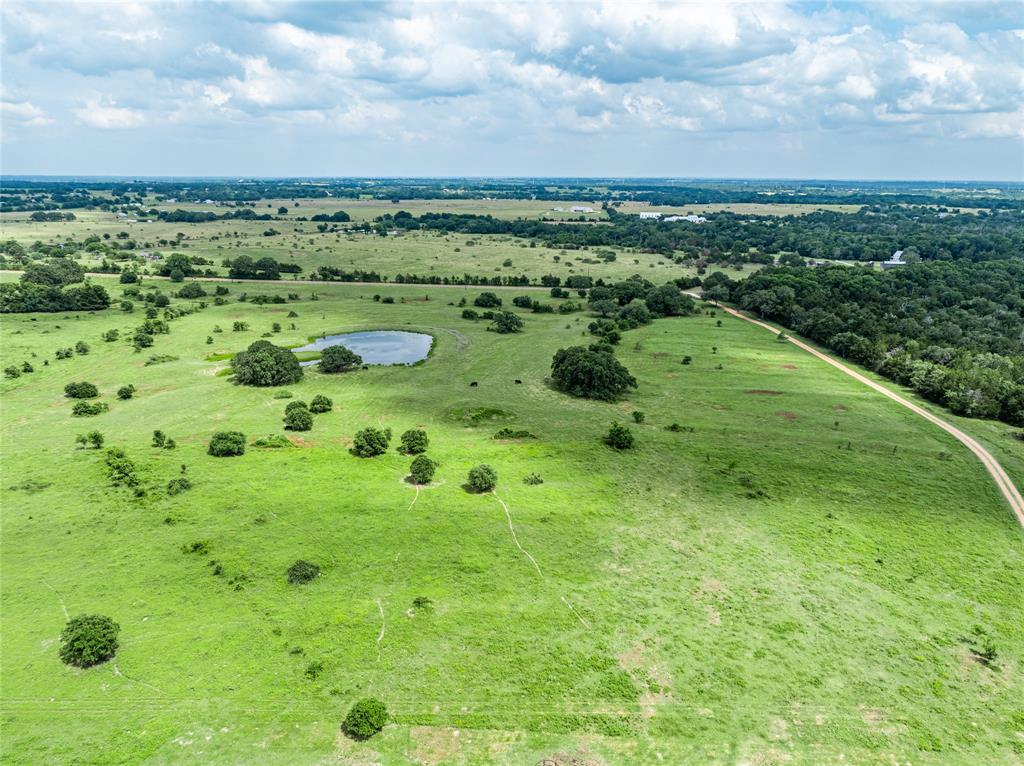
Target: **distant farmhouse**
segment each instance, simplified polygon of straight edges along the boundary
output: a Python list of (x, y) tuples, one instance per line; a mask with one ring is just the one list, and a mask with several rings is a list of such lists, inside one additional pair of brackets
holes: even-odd
[(589, 213), (594, 212), (594, 208), (587, 206), (571, 206), (571, 212), (582, 213)]
[(904, 250), (896, 250), (888, 260), (881, 262), (881, 266), (883, 270), (886, 270), (905, 265), (907, 262), (902, 259)]
[(658, 220), (662, 217), (662, 213), (658, 212), (640, 212), (639, 215), (640, 219)]

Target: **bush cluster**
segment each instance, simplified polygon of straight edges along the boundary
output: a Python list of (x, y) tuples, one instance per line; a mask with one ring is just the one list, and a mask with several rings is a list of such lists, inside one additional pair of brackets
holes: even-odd
[(245, 450), (246, 438), (241, 432), (233, 431), (226, 431), (224, 432), (216, 432), (212, 437), (207, 450), (209, 455), (220, 457), (231, 456), (239, 456), (244, 454)]
[(390, 429), (379, 429), (375, 427), (368, 427), (357, 432), (354, 437), (352, 452), (359, 457), (372, 457), (381, 455), (386, 453), (392, 436)]
[(386, 724), (388, 719), (387, 709), (383, 702), (375, 698), (365, 698), (356, 702), (346, 716), (341, 726), (342, 731), (351, 738), (358, 740), (365, 740), (380, 732)]
[(108, 411), (109, 407), (107, 403), (101, 402), (91, 403), (87, 401), (77, 401), (72, 409), (72, 415), (76, 417), (83, 417), (94, 416), (102, 413)]
[(604, 439), (605, 443), (614, 448), (620, 450), (630, 449), (634, 447), (634, 437), (631, 431), (626, 427), (617, 422), (613, 422), (608, 433)]
[(134, 463), (121, 448), (108, 448), (106, 452), (105, 461), (108, 477), (113, 485), (117, 486), (138, 487), (140, 482)]
[(319, 575), (321, 568), (317, 565), (304, 560), (297, 560), (287, 569), (287, 579), (290, 584), (303, 584), (311, 581)]
[(421, 429), (410, 429), (402, 433), (400, 438), (401, 444), (399, 451), (405, 454), (419, 454), (425, 452), (429, 445), (429, 439), (426, 432)]
[(307, 431), (311, 430), (313, 423), (313, 417), (304, 401), (297, 400), (289, 402), (285, 410), (284, 423), (285, 430), (302, 431)]
[(410, 468), (410, 477), (414, 484), (421, 485), (429, 484), (432, 480), (437, 467), (438, 463), (434, 461), (425, 455), (421, 454), (415, 457), (412, 462)]
[(81, 399), (96, 398), (99, 394), (97, 386), (88, 382), (73, 382), (68, 384), (64, 388), (64, 396), (70, 398)]
[(490, 466), (486, 464), (482, 464), (469, 469), (466, 486), (470, 491), (480, 493), (488, 492), (494, 489), (498, 479), (496, 471)]
[(110, 618), (102, 615), (84, 615), (70, 619), (61, 633), (59, 655), (61, 660), (66, 664), (81, 668), (87, 668), (111, 659), (115, 654), (118, 647), (118, 637), (120, 626)]
[(319, 414), (330, 412), (333, 408), (333, 403), (331, 399), (323, 395), (317, 394), (311, 401), (309, 407), (310, 413)]

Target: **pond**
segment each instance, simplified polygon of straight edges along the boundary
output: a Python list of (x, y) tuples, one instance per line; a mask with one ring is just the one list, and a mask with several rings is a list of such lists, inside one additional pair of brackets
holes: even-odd
[[(365, 364), (382, 365), (409, 365), (424, 359), (428, 356), (433, 340), (432, 335), (400, 331), (381, 330), (330, 335), (318, 338), (306, 345), (292, 349), (294, 353), (319, 351), (332, 346), (341, 345), (361, 356)], [(314, 359), (300, 362), (302, 366), (314, 365), (319, 361)]]

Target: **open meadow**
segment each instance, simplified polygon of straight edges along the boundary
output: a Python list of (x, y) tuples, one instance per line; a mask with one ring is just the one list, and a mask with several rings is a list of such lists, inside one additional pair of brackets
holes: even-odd
[[(946, 433), (764, 331), (705, 305), (698, 316), (666, 318), (624, 333), (615, 355), (638, 380), (638, 388), (618, 404), (574, 399), (548, 385), (552, 356), (561, 347), (590, 344), (590, 313), (540, 314), (512, 308), (526, 322), (523, 333), (499, 335), (459, 315), (481, 288), (226, 283), (228, 301), (173, 319), (151, 347), (136, 353), (128, 340), (144, 309), (0, 317), (2, 366), (30, 363), (34, 371), (0, 383), (2, 458), (2, 759), (4, 763), (401, 764), (758, 764), (1021, 763), (1024, 751), (1024, 538), (982, 465)], [(371, 367), (331, 376), (308, 367), (303, 381), (285, 387), (295, 401), (330, 396), (334, 411), (316, 415), (310, 432), (284, 432), (281, 389), (233, 385), (228, 358), (273, 329), (272, 343), (294, 347), (325, 333), (391, 328), (432, 334), (430, 358), (409, 367)], [(488, 271), (507, 257), (534, 274), (553, 269), (552, 251), (495, 241), (453, 251), (462, 239), (424, 235), (332, 241), (363, 268), (385, 268), (393, 241), (402, 245), (402, 270)], [(122, 627), (115, 659), (84, 671), (61, 664), (57, 640), (68, 617), (86, 613), (108, 614)], [(338, 723), (354, 701), (371, 694), (386, 702), (393, 722), (366, 743), (343, 737)], [(76, 447), (75, 436), (95, 430), (135, 462), (145, 494), (110, 485), (101, 450)], [(411, 459), (396, 452), (398, 433), (425, 428), (438, 469), (432, 484), (419, 489), (404, 481)], [(1021, 480), (1024, 448), (998, 423), (963, 420)], [(633, 254), (593, 267), (607, 277), (639, 272), (658, 283), (678, 274), (681, 267)], [(355, 432), (368, 426), (390, 427), (396, 436), (387, 455), (361, 459), (350, 453)], [(109, 412), (76, 418), (63, 387), (74, 380), (95, 383)], [(226, 429), (246, 434), (246, 454), (222, 459), (206, 454), (211, 435)], [(496, 492), (474, 495), (463, 488), (469, 468), (481, 462), (498, 471)], [(601, 442), (613, 420), (630, 426), (637, 448), (619, 452)], [(299, 558), (320, 565), (320, 576), (305, 585), (289, 584), (285, 570)], [(239, 302), (240, 294), (292, 297), (282, 304)], [(229, 255), (207, 239), (185, 253)], [(174, 450), (150, 446), (155, 429), (176, 441)], [(288, 435), (288, 446), (258, 447), (255, 439)], [(84, 212), (76, 226), (117, 227)], [(192, 489), (171, 495), (167, 483), (184, 475)], [(146, 280), (142, 289), (177, 290), (180, 285)], [(89, 353), (54, 358), (82, 340)], [(116, 303), (123, 287), (102, 277)], [(502, 427), (531, 434), (495, 439)], [(136, 388), (128, 401), (114, 395), (128, 383)], [(320, 257), (311, 244), (295, 260)]]
[[(610, 280), (622, 279), (638, 272), (656, 283), (695, 275), (696, 271), (662, 255), (629, 248), (603, 248), (616, 254), (615, 261), (602, 260), (589, 251), (530, 247), (526, 241), (509, 236), (450, 234), (414, 230), (385, 237), (359, 232), (319, 232), (314, 222), (227, 220), (199, 223), (126, 221), (104, 211), (82, 211), (74, 222), (35, 222), (25, 214), (0, 214), (0, 238), (16, 240), (27, 248), (35, 242), (60, 243), (72, 236), (80, 242), (92, 236), (107, 237), (116, 242), (121, 231), (138, 244), (138, 249), (168, 256), (175, 251), (212, 260), (214, 271), (226, 276), (222, 261), (244, 254), (256, 259), (267, 257), (303, 268), (299, 278), (324, 265), (348, 270), (374, 271), (390, 279), (399, 274), (415, 274), (422, 277), (475, 275), (484, 277), (552, 274), (564, 279), (575, 274)], [(84, 252), (77, 254), (86, 270), (98, 268), (105, 257)], [(738, 277), (760, 266), (753, 264), (727, 270)], [(488, 209), (475, 200), (472, 212), (482, 213)], [(281, 232), (273, 237), (262, 234), (271, 228)], [(404, 205), (389, 212), (408, 208)]]

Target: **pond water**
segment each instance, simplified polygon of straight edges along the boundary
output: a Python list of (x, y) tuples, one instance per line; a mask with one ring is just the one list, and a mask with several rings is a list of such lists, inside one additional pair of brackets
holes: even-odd
[[(361, 356), (365, 364), (384, 365), (411, 364), (426, 358), (432, 345), (432, 336), (427, 334), (398, 331), (382, 330), (329, 335), (319, 338), (304, 346), (292, 349), (293, 352), (321, 351), (332, 346), (341, 345)], [(302, 367), (317, 364), (319, 360), (300, 361)]]

